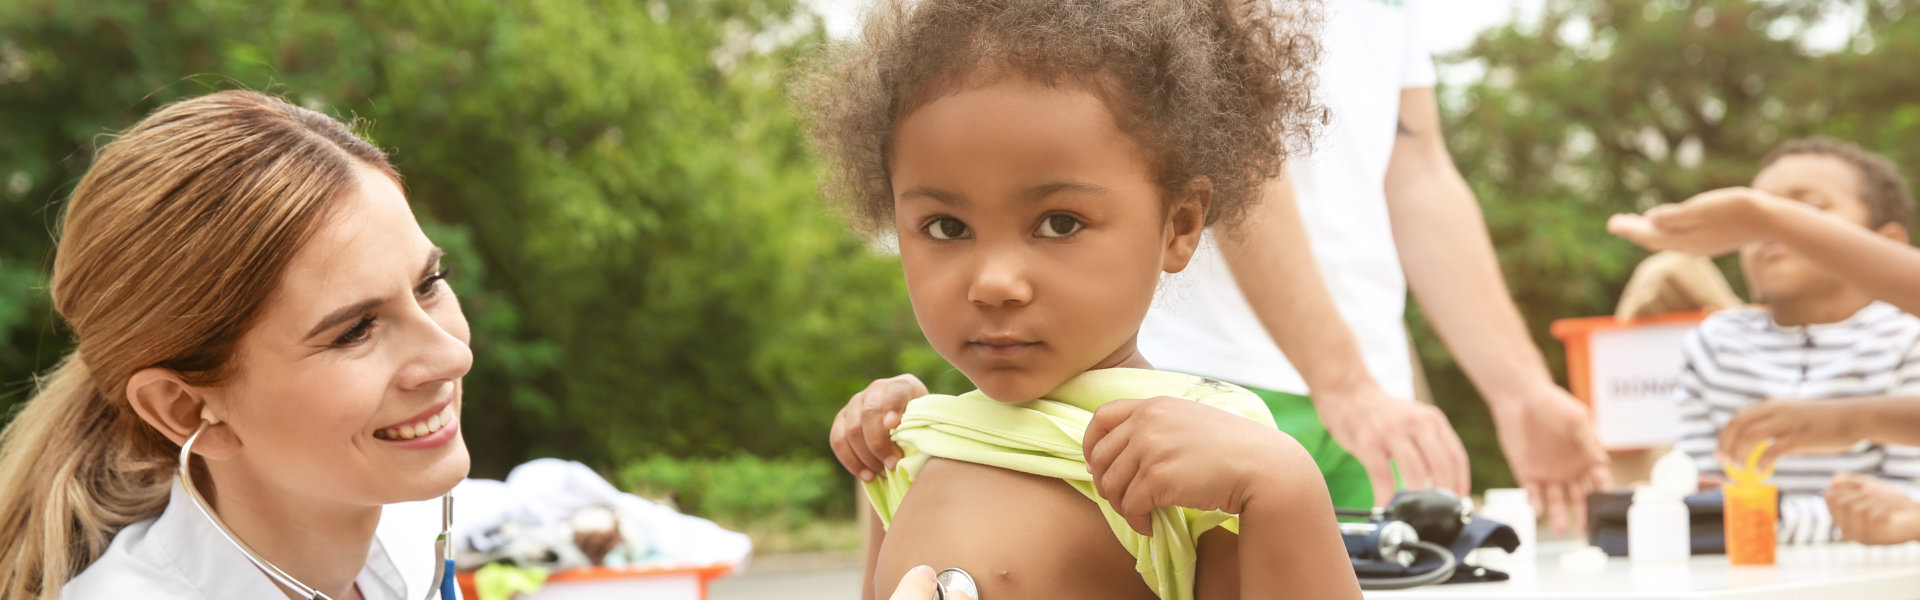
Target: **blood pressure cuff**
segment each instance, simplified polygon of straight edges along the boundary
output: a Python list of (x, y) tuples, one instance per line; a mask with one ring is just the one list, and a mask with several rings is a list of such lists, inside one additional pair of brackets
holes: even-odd
[[(1494, 548), (1511, 553), (1520, 546), (1518, 536), (1511, 527), (1488, 519), (1473, 519), (1464, 525), (1456, 539), (1447, 547), (1457, 566), (1451, 577), (1440, 583), (1468, 583), (1505, 581), (1509, 579), (1508, 573), (1488, 568), (1466, 565), (1466, 559), (1468, 552), (1483, 548)], [(1444, 562), (1440, 557), (1418, 552), (1417, 559), (1410, 565), (1402, 565), (1395, 562), (1349, 555), (1352, 565), (1359, 579), (1394, 579), (1420, 576), (1441, 568)]]
[[(1600, 548), (1610, 556), (1628, 556), (1628, 512), (1632, 503), (1632, 491), (1608, 491), (1590, 494), (1587, 500), (1588, 510), (1587, 537), (1591, 544)], [(1725, 537), (1722, 494), (1718, 488), (1688, 496), (1682, 501), (1688, 510), (1690, 525), (1690, 550), (1693, 555), (1725, 554)]]

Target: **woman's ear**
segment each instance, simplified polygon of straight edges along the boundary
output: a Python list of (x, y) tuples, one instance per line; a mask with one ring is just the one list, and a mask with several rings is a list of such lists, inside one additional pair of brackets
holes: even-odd
[(1904, 244), (1909, 243), (1909, 237), (1910, 233), (1904, 224), (1897, 222), (1889, 222), (1875, 229), (1878, 234)]
[(1166, 245), (1162, 268), (1165, 273), (1176, 273), (1184, 270), (1195, 253), (1206, 227), (1206, 218), (1211, 205), (1213, 188), (1209, 178), (1202, 177), (1194, 179), (1181, 194), (1172, 199), (1167, 215), (1166, 232)]
[(157, 367), (139, 370), (129, 379), (126, 390), (128, 400), (140, 418), (176, 444), (182, 444), (206, 422), (206, 427), (194, 444), (194, 453), (213, 460), (222, 460), (232, 457), (240, 447), (238, 441), (221, 415), (221, 408), (208, 402), (201, 391), (187, 383), (174, 371)]

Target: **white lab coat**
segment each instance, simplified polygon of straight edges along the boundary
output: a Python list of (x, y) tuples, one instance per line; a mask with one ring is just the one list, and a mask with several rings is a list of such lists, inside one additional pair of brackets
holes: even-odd
[[(130, 525), (117, 534), (104, 554), (61, 589), (62, 600), (99, 600), (133, 598), (164, 600), (248, 600), (285, 597), (283, 592), (237, 548), (199, 510), (176, 479), (167, 506), (159, 516)], [(385, 507), (368, 560), (355, 581), (366, 600), (418, 600), (427, 597), (437, 568), (433, 545), (441, 522), (440, 499), (396, 504)]]

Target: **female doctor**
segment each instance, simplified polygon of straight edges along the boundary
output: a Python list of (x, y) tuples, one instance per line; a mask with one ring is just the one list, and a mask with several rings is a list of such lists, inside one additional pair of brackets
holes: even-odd
[[(468, 471), (469, 457), (459, 430), (462, 377), (471, 366), (468, 326), (446, 282), (440, 253), (414, 220), (394, 169), (382, 152), (329, 117), (259, 93), (227, 90), (163, 107), (105, 146), (67, 204), (51, 281), (52, 300), (79, 343), (0, 435), (0, 598), (311, 598), (392, 600), (434, 597), (434, 532), (441, 530), (439, 501)], [(385, 504), (427, 500), (432, 509), (403, 516)], [(191, 440), (189, 468), (179, 468), (182, 446)]]

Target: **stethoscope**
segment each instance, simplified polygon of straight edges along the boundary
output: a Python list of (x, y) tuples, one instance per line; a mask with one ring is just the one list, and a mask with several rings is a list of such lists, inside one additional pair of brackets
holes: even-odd
[(950, 594), (957, 592), (965, 592), (968, 598), (975, 600), (980, 600), (979, 593), (972, 577), (964, 570), (957, 568), (950, 568), (940, 571), (936, 576), (935, 600), (947, 600)]
[[(214, 512), (197, 489), (189, 470), (190, 448), (207, 426), (219, 421), (203, 413), (203, 420), (192, 435), (182, 444), (177, 470), (177, 475), (188, 495), (199, 509), (217, 528), (224, 537), (244, 554), (248, 560), (277, 583), (293, 590), (302, 597), (311, 600), (333, 600), (327, 596), (293, 577), (260, 555), (238, 538)], [(449, 493), (442, 498), (442, 530), (435, 541), (436, 555), (440, 560), (440, 568), (435, 571), (434, 584), (428, 590), (427, 600), (432, 600), (436, 591), (440, 600), (453, 600), (457, 597), (454, 561), (451, 557), (449, 534), (452, 516), (453, 499)]]

